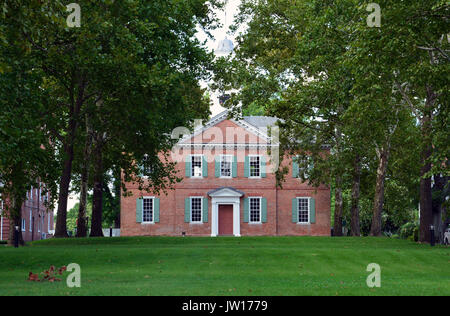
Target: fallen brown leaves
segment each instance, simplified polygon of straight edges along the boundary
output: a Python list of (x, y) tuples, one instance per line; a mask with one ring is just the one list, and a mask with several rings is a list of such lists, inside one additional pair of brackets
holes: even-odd
[(34, 274), (31, 272), (29, 272), (28, 280), (26, 281), (35, 282), (44, 282), (46, 281), (51, 283), (55, 282), (59, 282), (62, 280), (56, 276), (61, 275), (67, 270), (67, 266), (63, 266), (57, 269), (56, 268), (55, 266), (51, 266), (48, 270), (46, 270), (41, 273), (42, 277), (43, 278), (39, 278), (39, 274)]

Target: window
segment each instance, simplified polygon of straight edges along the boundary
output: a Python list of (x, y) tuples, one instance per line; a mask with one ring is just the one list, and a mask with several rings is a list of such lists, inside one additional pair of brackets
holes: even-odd
[(202, 167), (203, 156), (199, 155), (194, 155), (196, 156), (191, 156), (191, 177), (201, 177), (203, 176)]
[(233, 156), (226, 155), (222, 155), (224, 156), (221, 156), (220, 167), (220, 176), (226, 178), (231, 178), (232, 176), (232, 170)]
[(41, 230), (41, 218), (39, 215), (38, 222), (38, 231), (40, 234)]
[(203, 199), (201, 198), (191, 198), (191, 222), (194, 223), (201, 223), (202, 221), (202, 203)]
[(25, 232), (26, 230), (26, 220), (24, 219), (22, 219), (22, 232)]
[(48, 220), (48, 231), (50, 234), (51, 228), (51, 220), (50, 213), (49, 213), (47, 218)]
[(261, 166), (260, 162), (261, 162), (260, 156), (250, 156), (250, 177), (260, 177), (261, 175)]
[(154, 203), (154, 199), (152, 198), (144, 198), (143, 201), (143, 219), (142, 217), (143, 223), (153, 223), (154, 221), (154, 211), (153, 213), (154, 207), (153, 208)]
[(29, 231), (32, 232), (33, 225), (32, 218), (32, 210), (30, 210), (29, 215)]
[(309, 198), (298, 198), (298, 217), (299, 223), (309, 223)]
[(260, 223), (261, 221), (261, 198), (249, 198), (250, 208), (250, 223)]
[(153, 169), (150, 163), (148, 155), (145, 155), (143, 160), (140, 166), (139, 166), (142, 178), (143, 177), (148, 177), (153, 171)]

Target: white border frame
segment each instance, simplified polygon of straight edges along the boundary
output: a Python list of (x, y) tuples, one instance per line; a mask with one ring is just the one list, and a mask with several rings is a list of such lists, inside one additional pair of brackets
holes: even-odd
[[(189, 154), (190, 164), (190, 178), (193, 179), (203, 179), (204, 177), (203, 171), (204, 155), (202, 154), (191, 154), (190, 156)], [(192, 174), (193, 168), (193, 164), (192, 157), (201, 157), (201, 171), (202, 175), (200, 176), (193, 176)]]
[[(297, 201), (297, 214), (298, 220), (297, 224), (300, 225), (311, 225), (311, 197), (296, 197)], [(300, 222), (299, 209), (299, 199), (307, 199), (308, 201), (308, 222)]]
[[(262, 179), (262, 155), (248, 155), (249, 159), (249, 167), (248, 165), (249, 171), (249, 179)], [(251, 158), (253, 157), (259, 157), (259, 176), (252, 176), (251, 173)]]
[[(154, 207), (155, 203), (155, 197), (153, 196), (146, 196), (141, 198), (142, 204), (142, 221), (141, 225), (151, 225), (155, 224), (155, 212)], [(153, 221), (149, 222), (145, 222), (144, 219), (144, 200), (148, 199), (146, 200), (152, 200), (152, 217)]]
[[(216, 238), (219, 234), (219, 213), (218, 215), (220, 205), (233, 205), (233, 233), (234, 237), (241, 237), (241, 222), (240, 211), (241, 205), (240, 201), (242, 196), (243, 195), (236, 192), (230, 192), (223, 196), (211, 196), (212, 200), (212, 209), (211, 232), (211, 236)], [(220, 193), (216, 192), (215, 194)]]
[[(195, 225), (203, 224), (203, 211), (204, 207), (203, 205), (204, 201), (204, 197), (196, 196), (191, 196), (190, 199), (190, 224)], [(200, 199), (201, 201), (201, 217), (200, 221), (193, 222), (192, 219), (192, 215), (193, 209), (192, 207), (193, 199)]]
[[(234, 159), (234, 155), (225, 154), (221, 154), (223, 155), (220, 155), (219, 165), (220, 173), (220, 177), (218, 178), (225, 179), (232, 179), (233, 177), (233, 169)], [(230, 159), (231, 157), (230, 176), (223, 176), (222, 173), (222, 166), (223, 158), (225, 157), (229, 157)]]
[[(248, 203), (249, 203), (248, 207), (249, 213), (249, 225), (258, 225), (262, 224), (262, 197), (254, 196), (249, 196), (248, 199)], [(259, 218), (260, 218), (259, 222), (252, 222), (251, 219), (251, 204), (250, 200), (253, 199), (259, 199), (259, 214), (260, 212)]]

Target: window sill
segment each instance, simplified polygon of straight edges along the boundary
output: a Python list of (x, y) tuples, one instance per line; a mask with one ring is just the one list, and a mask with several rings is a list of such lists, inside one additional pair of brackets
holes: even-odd
[(297, 223), (297, 225), (304, 226), (308, 226), (312, 224), (310, 223)]
[(145, 222), (141, 223), (141, 225), (155, 225), (155, 223), (153, 222)]
[(193, 225), (202, 225), (206, 223), (201, 222), (191, 222), (188, 224)]

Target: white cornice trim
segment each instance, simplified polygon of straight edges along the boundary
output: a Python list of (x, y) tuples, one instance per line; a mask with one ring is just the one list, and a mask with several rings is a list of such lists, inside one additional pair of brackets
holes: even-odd
[[(229, 111), (227, 110), (213, 118), (204, 125), (196, 129), (193, 133), (189, 135), (185, 135), (176, 145), (184, 146), (185, 145), (190, 146), (193, 144), (182, 144), (182, 143), (199, 135), (206, 131), (208, 129), (214, 126), (227, 119)], [(230, 121), (243, 128), (254, 134), (259, 137), (260, 137), (269, 143), (272, 141), (272, 138), (268, 136), (268, 134), (261, 129), (243, 120), (230, 119)], [(233, 144), (228, 144), (231, 146), (236, 146)]]

